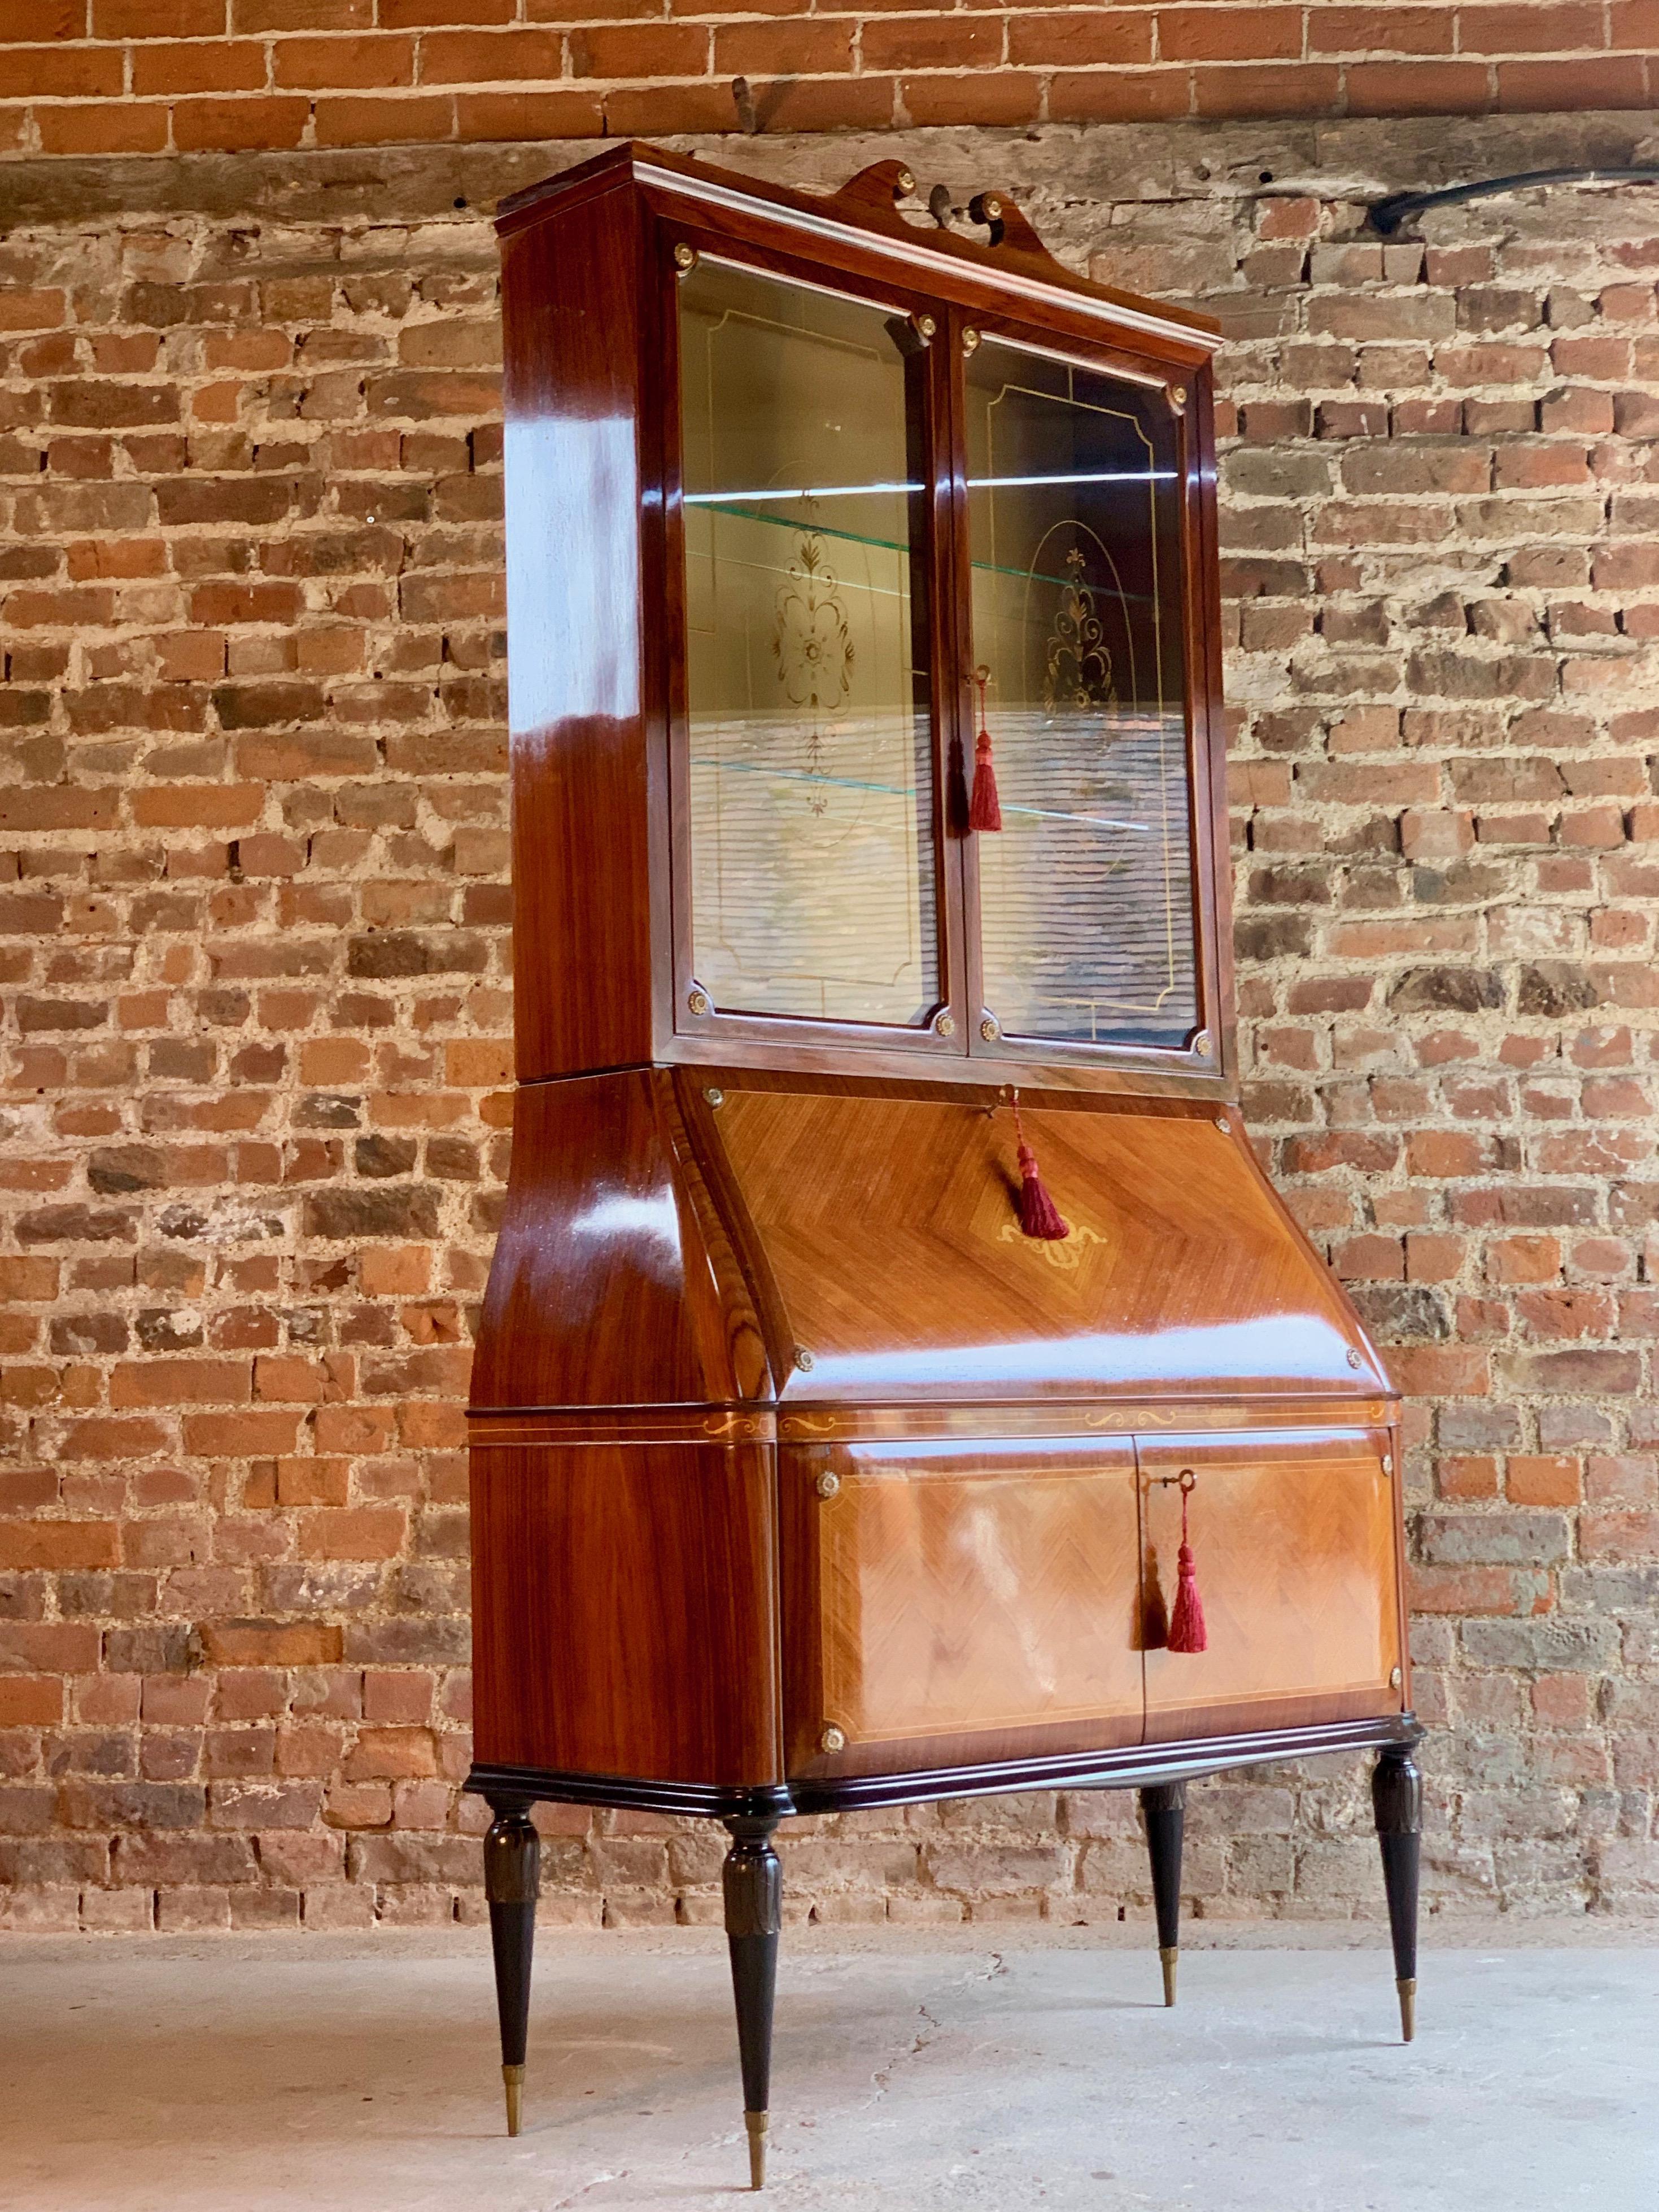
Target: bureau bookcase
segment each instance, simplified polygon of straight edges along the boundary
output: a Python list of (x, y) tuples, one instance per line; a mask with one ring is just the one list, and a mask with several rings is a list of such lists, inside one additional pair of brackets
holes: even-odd
[(502, 207), (518, 1078), (510, 1187), (479, 1330), (471, 1409), (477, 1790), (494, 1810), (485, 1847), (510, 2127), (520, 2125), (541, 1800), (707, 1816), (730, 1832), (723, 1883), (753, 2181), (763, 2179), (783, 1816), (1025, 1790), (1139, 1789), (1168, 2002), (1175, 1999), (1182, 1810), (1189, 1778), (1263, 1762), (1370, 1748), (1403, 2027), (1411, 2035), (1420, 1797), (1404, 1627), (1397, 1400), (1354, 1311), (1271, 1188), (1242, 1124), (1231, 1008), (1209, 320), (1074, 276), (994, 191), (955, 210), (890, 161), (817, 198), (623, 144)]

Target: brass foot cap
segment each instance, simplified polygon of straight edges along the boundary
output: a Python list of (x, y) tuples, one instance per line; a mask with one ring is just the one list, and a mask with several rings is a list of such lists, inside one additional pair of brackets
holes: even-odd
[(764, 2188), (766, 2180), (766, 2155), (769, 2115), (765, 2112), (746, 2112), (744, 2118), (748, 2136), (751, 2188), (757, 2191)]
[(1415, 2017), (1416, 1981), (1414, 1978), (1401, 1978), (1397, 1981), (1402, 2035), (1402, 2040), (1409, 2044), (1414, 2038)]
[(1164, 2004), (1167, 2008), (1175, 2006), (1176, 2000), (1176, 1974), (1179, 1953), (1179, 1946), (1160, 1947), (1159, 1954), (1163, 1977)]
[(522, 2090), (526, 2068), (520, 2065), (503, 2065), (502, 2072), (508, 2136), (515, 2138), (520, 2133)]

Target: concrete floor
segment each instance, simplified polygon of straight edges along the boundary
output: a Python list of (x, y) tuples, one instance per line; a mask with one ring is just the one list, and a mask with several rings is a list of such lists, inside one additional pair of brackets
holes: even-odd
[[(1376, 1949), (1260, 1948), (1263, 1930), (1233, 1948), (1187, 1950), (1179, 2008), (1161, 2009), (1156, 1952), (1110, 1939), (1013, 1929), (906, 1935), (790, 1930), (779, 1993), (770, 2201), (776, 2212), (855, 2208), (1182, 2212), (1656, 2212), (1659, 2191), (1659, 1931), (1566, 1948), (1544, 1942), (1450, 1948), (1431, 1929), (1422, 1969), (1419, 2040), (1397, 2044), (1390, 1961)], [(737, 2208), (746, 2169), (723, 1944), (708, 1934), (546, 1936), (540, 1948), (525, 2136), (502, 2134), (486, 1938), (473, 1929), (422, 1938), (0, 1939), (0, 2203), (40, 2212), (555, 2211), (573, 2207)]]

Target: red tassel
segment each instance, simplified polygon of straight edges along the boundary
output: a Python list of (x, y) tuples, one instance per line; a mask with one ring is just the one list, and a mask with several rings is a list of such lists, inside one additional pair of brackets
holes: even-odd
[[(987, 725), (986, 693), (989, 678), (988, 667), (975, 670), (975, 679), (980, 691), (981, 722), (976, 739), (975, 763), (969, 813), (969, 827), (975, 832), (1001, 832), (1003, 824), (994, 762), (993, 744)], [(1050, 1231), (1031, 1231), (1035, 1234), (1054, 1234)]]
[(1024, 1140), (1016, 1095), (1012, 1103), (1018, 1143), (1018, 1159), (1022, 1180), (1018, 1204), (1020, 1228), (1024, 1235), (1036, 1239), (1055, 1242), (1067, 1237), (1070, 1231), (1042, 1182), (1033, 1151)]
[(1207, 1635), (1202, 1603), (1197, 1585), (1194, 1554), (1188, 1540), (1188, 1501), (1193, 1481), (1189, 1472), (1182, 1483), (1182, 1538), (1178, 1552), (1178, 1582), (1176, 1597), (1169, 1624), (1167, 1650), (1179, 1653), (1202, 1653), (1207, 1647)]

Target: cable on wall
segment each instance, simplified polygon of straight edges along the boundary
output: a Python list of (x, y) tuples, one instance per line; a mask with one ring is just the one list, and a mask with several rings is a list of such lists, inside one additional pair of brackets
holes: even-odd
[(1394, 234), (1407, 221), (1428, 210), (1538, 186), (1563, 184), (1581, 185), (1616, 185), (1659, 182), (1659, 166), (1629, 165), (1552, 168), (1512, 174), (1432, 191), (1393, 194), (1378, 200), (1370, 209), (1368, 220), (1372, 229), (1386, 236)]

